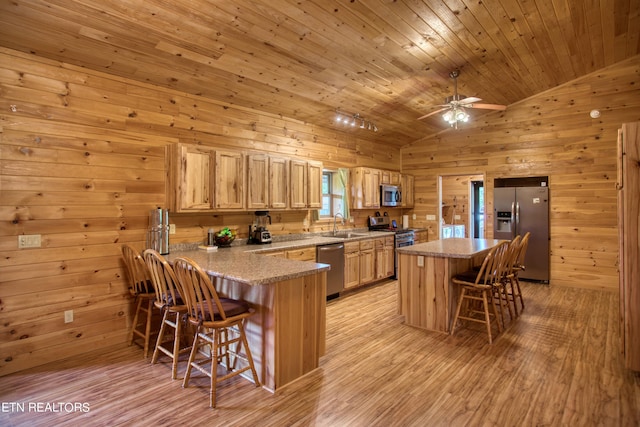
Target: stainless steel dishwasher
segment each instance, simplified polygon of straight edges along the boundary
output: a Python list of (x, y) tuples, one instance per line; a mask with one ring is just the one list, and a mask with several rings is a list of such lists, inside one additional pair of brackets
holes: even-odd
[(327, 299), (336, 298), (344, 288), (344, 243), (335, 243), (332, 244), (317, 246), (316, 257), (316, 262), (321, 263), (328, 264), (332, 267), (327, 273), (327, 283), (326, 287), (327, 291)]

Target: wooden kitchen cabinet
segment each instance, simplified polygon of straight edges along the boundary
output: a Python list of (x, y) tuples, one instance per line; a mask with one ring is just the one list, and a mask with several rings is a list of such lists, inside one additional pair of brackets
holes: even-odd
[(414, 244), (416, 244), (428, 242), (428, 230), (418, 230), (414, 232)]
[(291, 159), (290, 162), (290, 208), (322, 208), (322, 174), (323, 166), (322, 162), (297, 160)]
[(375, 268), (375, 258), (374, 243), (373, 239), (368, 240), (360, 241), (360, 284), (366, 284), (372, 282), (376, 279)]
[(367, 209), (380, 207), (380, 187), (381, 171), (376, 169), (361, 167), (351, 169), (351, 185), (352, 209)]
[(381, 184), (401, 185), (401, 176), (400, 172), (395, 171), (383, 170), (381, 172)]
[(357, 286), (360, 284), (360, 251), (359, 242), (347, 242), (344, 246), (345, 259), (344, 272), (344, 287), (349, 288)]
[(308, 192), (307, 207), (319, 209), (322, 208), (322, 185), (323, 163), (315, 161), (307, 161), (308, 183)]
[(288, 193), (289, 185), (289, 161), (285, 158), (269, 156), (269, 179), (268, 186), (269, 196), (269, 209), (283, 209), (287, 208)]
[(262, 154), (251, 154), (247, 156), (247, 209), (264, 210), (269, 208), (269, 193), (270, 187), (269, 172), (270, 160), (269, 156)]
[(264, 154), (249, 154), (247, 157), (247, 209), (265, 210), (268, 209), (286, 209), (288, 205), (287, 200), (289, 184), (288, 160), (285, 158), (269, 156)]
[(415, 203), (415, 194), (414, 190), (415, 184), (415, 179), (413, 175), (406, 174), (402, 174), (401, 179), (401, 183), (402, 201), (401, 206), (404, 208), (409, 208), (414, 207)]
[(240, 210), (245, 208), (244, 197), (245, 186), (244, 183), (244, 154), (237, 152), (223, 151), (215, 150), (215, 170), (214, 179), (215, 185), (214, 189), (215, 199), (215, 208), (223, 210)]
[(316, 246), (311, 247), (291, 250), (286, 251), (286, 258), (295, 260), (304, 261), (316, 261)]
[(387, 236), (389, 237), (375, 239), (375, 265), (376, 263), (375, 276), (376, 279), (383, 279), (394, 275), (395, 254), (394, 251), (394, 236)]
[(307, 203), (308, 192), (307, 189), (307, 162), (300, 160), (290, 160), (290, 180), (291, 184), (290, 191), (290, 208), (307, 208)]
[(175, 212), (187, 212), (204, 211), (213, 209), (215, 152), (214, 148), (185, 144), (174, 144), (167, 147), (166, 157), (167, 161), (168, 177), (166, 190), (169, 209)]

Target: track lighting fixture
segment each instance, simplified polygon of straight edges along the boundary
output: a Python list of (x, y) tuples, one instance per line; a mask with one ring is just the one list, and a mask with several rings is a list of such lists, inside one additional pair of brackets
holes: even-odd
[(341, 124), (345, 126), (358, 127), (361, 129), (364, 129), (372, 131), (377, 132), (378, 130), (377, 126), (372, 122), (362, 117), (361, 117), (359, 113), (353, 114), (346, 113), (336, 110), (336, 123)]

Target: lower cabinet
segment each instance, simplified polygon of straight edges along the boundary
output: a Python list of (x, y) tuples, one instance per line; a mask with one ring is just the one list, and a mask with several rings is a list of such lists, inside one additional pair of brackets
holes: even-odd
[(372, 282), (376, 280), (375, 267), (376, 264), (375, 259), (374, 243), (373, 239), (369, 240), (360, 241), (360, 284), (366, 284)]
[(392, 235), (388, 237), (351, 242), (345, 242), (345, 267), (344, 265), (345, 288), (350, 288), (370, 283), (384, 278), (393, 276), (394, 272), (394, 239)]
[(376, 270), (375, 268), (376, 279), (383, 279), (394, 275), (394, 239), (393, 235), (388, 237), (375, 239), (375, 246)]
[(344, 254), (345, 258), (344, 271), (344, 287), (347, 288), (358, 286), (360, 283), (360, 253), (359, 242), (349, 242), (345, 243)]

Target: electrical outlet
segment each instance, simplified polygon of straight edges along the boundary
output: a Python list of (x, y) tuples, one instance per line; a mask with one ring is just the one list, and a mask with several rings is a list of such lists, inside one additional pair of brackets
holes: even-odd
[(415, 213), (412, 215), (412, 219), (415, 220), (417, 219), (417, 217)]
[(74, 318), (74, 315), (73, 310), (66, 310), (64, 313), (64, 321), (65, 323), (69, 323), (73, 322)]
[(418, 256), (417, 259), (417, 266), (420, 267), (424, 267), (424, 256)]
[(459, 215), (455, 215), (455, 219), (458, 220), (462, 219), (461, 218), (461, 216)]
[(426, 215), (426, 219), (429, 221), (435, 221), (436, 219), (435, 215)]
[(176, 232), (176, 225), (174, 224), (169, 224), (169, 234), (175, 234)]
[(32, 235), (18, 235), (18, 249), (29, 248), (36, 248), (41, 247), (41, 235), (37, 234)]

